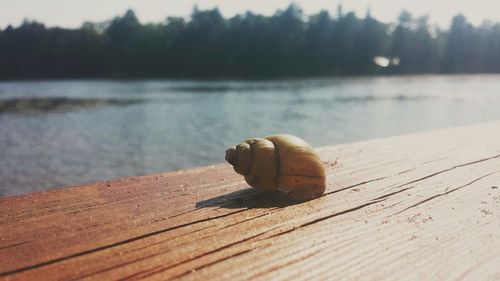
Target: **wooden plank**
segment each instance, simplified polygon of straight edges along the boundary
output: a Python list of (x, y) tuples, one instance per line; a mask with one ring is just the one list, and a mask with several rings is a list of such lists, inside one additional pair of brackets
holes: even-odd
[(122, 179), (83, 186), (0, 199), (0, 278), (11, 280), (38, 279), (54, 280), (97, 279), (206, 279), (255, 280), (324, 279), (351, 279), (500, 280), (500, 121), (478, 125), (322, 148), (319, 152), (327, 167), (328, 185), (326, 194), (321, 198), (293, 205), (277, 196), (253, 190), (225, 164), (163, 174)]

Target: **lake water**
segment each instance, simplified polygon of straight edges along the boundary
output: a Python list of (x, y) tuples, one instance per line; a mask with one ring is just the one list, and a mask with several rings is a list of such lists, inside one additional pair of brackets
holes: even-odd
[(266, 81), (212, 81), (208, 82), (176, 81), (66, 81), (0, 82), (0, 196), (7, 196), (113, 178), (153, 173), (223, 162), (225, 148), (238, 143), (246, 138), (282, 132), (298, 135), (315, 146), (323, 146), (439, 128), (500, 119), (500, 76), (496, 75), (423, 76), (317, 79)]

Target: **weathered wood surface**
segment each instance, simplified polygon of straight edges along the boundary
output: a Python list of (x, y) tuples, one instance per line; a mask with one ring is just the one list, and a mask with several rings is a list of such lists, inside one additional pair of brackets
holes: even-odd
[(98, 280), (124, 278), (132, 280), (143, 279), (226, 279), (230, 280), (251, 279), (289, 279), (432, 280), (500, 280), (500, 121), (479, 125), (369, 141), (319, 149), (329, 175), (327, 193), (319, 199), (292, 205), (276, 196), (250, 190), (241, 177), (224, 164), (177, 172), (118, 180), (9, 198), (0, 199), (0, 279), (71, 280), (85, 278)]

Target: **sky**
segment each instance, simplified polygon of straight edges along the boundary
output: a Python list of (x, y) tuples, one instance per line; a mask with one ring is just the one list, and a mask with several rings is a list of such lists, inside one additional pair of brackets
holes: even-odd
[[(57, 26), (73, 28), (80, 27), (84, 21), (101, 22), (122, 14), (128, 9), (133, 9), (141, 22), (163, 22), (167, 16), (175, 16), (188, 17), (195, 3), (201, 9), (207, 9), (217, 7), (226, 18), (249, 10), (256, 13), (271, 15), (278, 9), (282, 9), (292, 2), (288, 0), (200, 0), (196, 1), (184, 0), (0, 0), (0, 27), (4, 28), (10, 24), (17, 26), (25, 19), (40, 21), (48, 26)], [(452, 17), (459, 13), (464, 14), (469, 21), (477, 25), (486, 19), (500, 22), (500, 0), (348, 0), (295, 0), (294, 2), (302, 8), (305, 14), (313, 14), (323, 9), (336, 14), (337, 5), (342, 4), (344, 11), (355, 11), (358, 16), (364, 16), (369, 7), (373, 17), (385, 22), (395, 22), (402, 9), (406, 9), (416, 16), (428, 14), (432, 23), (436, 23), (444, 28), (448, 28)]]

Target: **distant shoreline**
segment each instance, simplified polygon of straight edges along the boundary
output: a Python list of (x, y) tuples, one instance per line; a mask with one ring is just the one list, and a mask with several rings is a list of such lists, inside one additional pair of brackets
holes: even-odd
[(299, 7), (293, 4), (270, 16), (248, 13), (226, 19), (217, 8), (209, 10), (194, 9), (190, 19), (168, 18), (165, 22), (154, 24), (142, 24), (132, 10), (103, 24), (86, 22), (79, 29), (47, 28), (44, 24), (34, 21), (26, 21), (18, 27), (9, 26), (0, 32), (0, 80), (57, 79), (114, 79), (123, 80), (146, 79), (191, 80), (254, 80), (301, 79), (313, 77), (340, 77), (388, 75), (500, 73), (500, 43), (500, 23), (489, 23), (474, 27), (463, 15), (453, 16), (449, 30), (443, 30), (431, 24), (427, 16), (416, 17), (404, 10), (395, 23), (381, 22), (368, 13), (361, 18), (352, 12), (344, 12), (340, 5), (336, 16), (324, 10), (307, 18)]
[(500, 75), (500, 72), (485, 72), (469, 73), (463, 72), (465, 73), (396, 73), (374, 74), (350, 75), (314, 75), (292, 76), (282, 75), (284, 76), (264, 77), (239, 77), (235, 76), (207, 77), (62, 77), (52, 78), (54, 77), (26, 78), (0, 79), (0, 83), (5, 82), (25, 82), (48, 81), (121, 81), (196, 81), (200, 82), (223, 81), (276, 81), (311, 80), (319, 79), (356, 78), (397, 77), (407, 77), (414, 76), (418, 77), (433, 76), (453, 77), (454, 76), (496, 76)]

